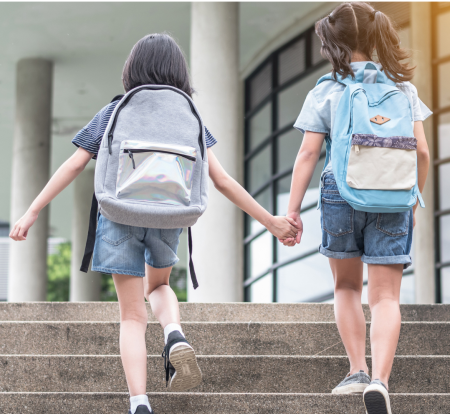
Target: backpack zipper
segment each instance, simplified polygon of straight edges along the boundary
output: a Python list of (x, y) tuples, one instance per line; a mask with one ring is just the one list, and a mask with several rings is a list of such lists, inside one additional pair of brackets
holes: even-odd
[(133, 165), (133, 169), (136, 169), (135, 165), (135, 161), (133, 155), (133, 153), (138, 153), (155, 152), (169, 154), (173, 155), (180, 156), (194, 162), (196, 162), (196, 157), (180, 153), (168, 151), (161, 150), (147, 149), (124, 149), (123, 151), (124, 153), (128, 153), (129, 157), (131, 160)]
[(108, 142), (109, 154), (112, 155), (112, 149), (113, 133), (116, 126), (118, 116), (119, 116), (120, 112), (123, 108), (130, 100), (135, 94), (142, 90), (170, 90), (179, 94), (185, 98), (188, 102), (190, 106), (191, 110), (193, 114), (197, 119), (199, 123), (200, 131), (199, 135), (198, 140), (199, 147), (202, 155), (203, 160), (205, 155), (202, 137), (202, 124), (200, 118), (196, 112), (192, 103), (189, 99), (186, 98), (182, 92), (171, 88), (154, 86), (156, 87), (151, 87), (141, 88), (135, 91), (130, 94), (119, 108), (116, 113), (112, 125), (108, 134)]

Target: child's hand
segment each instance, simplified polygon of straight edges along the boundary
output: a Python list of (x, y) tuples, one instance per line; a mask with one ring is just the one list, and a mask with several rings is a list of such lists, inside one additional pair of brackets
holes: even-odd
[(26, 240), (29, 228), (32, 226), (38, 217), (38, 214), (27, 212), (22, 218), (17, 221), (10, 233), (9, 237), (16, 241), (22, 241)]
[(296, 224), (297, 230), (297, 234), (295, 237), (291, 238), (279, 238), (279, 240), (283, 245), (292, 247), (293, 246), (300, 243), (303, 230), (303, 224), (299, 213), (295, 212), (291, 213), (288, 213), (286, 217), (287, 218), (293, 220)]
[(279, 216), (274, 216), (276, 217), (272, 217), (271, 221), (267, 227), (267, 228), (273, 235), (279, 239), (295, 238), (297, 235), (297, 229), (295, 221), (291, 218)]

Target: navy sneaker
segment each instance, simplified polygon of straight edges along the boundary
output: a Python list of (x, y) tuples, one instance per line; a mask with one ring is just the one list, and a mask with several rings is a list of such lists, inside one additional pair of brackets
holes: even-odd
[(202, 382), (202, 374), (197, 363), (195, 352), (183, 335), (178, 331), (174, 331), (169, 334), (167, 343), (163, 351), (164, 362), (166, 373), (166, 383), (171, 391), (179, 392), (188, 390), (197, 386)]
[[(154, 414), (153, 410), (149, 410), (147, 406), (145, 405), (139, 405), (136, 410), (135, 413), (136, 414)], [(131, 412), (129, 409), (128, 414), (131, 414)]]
[(365, 406), (367, 414), (392, 414), (390, 404), (389, 394), (386, 386), (379, 380), (375, 378), (365, 390), (363, 396)]
[(369, 375), (362, 370), (352, 375), (348, 374), (341, 383), (332, 390), (332, 394), (354, 394), (363, 393), (364, 391), (369, 385), (371, 381)]

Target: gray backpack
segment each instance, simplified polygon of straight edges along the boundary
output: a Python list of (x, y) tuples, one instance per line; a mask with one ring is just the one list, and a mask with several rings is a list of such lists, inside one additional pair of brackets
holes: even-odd
[(131, 226), (166, 229), (188, 227), (190, 269), (194, 288), (198, 287), (192, 262), (192, 237), (190, 228), (205, 211), (207, 204), (208, 164), (203, 122), (191, 98), (179, 89), (170, 86), (156, 85), (144, 85), (130, 91), (120, 99), (110, 119), (102, 139), (98, 154), (95, 172), (95, 193), (91, 210), (89, 233), (81, 270), (87, 271), (95, 242), (95, 232), (98, 207), (104, 217), (114, 222)]

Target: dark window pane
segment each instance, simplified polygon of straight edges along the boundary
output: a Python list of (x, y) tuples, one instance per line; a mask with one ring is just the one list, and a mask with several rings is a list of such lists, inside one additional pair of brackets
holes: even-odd
[(309, 91), (313, 89), (320, 75), (320, 74), (316, 72), (311, 74), (279, 94), (278, 119), (278, 128), (281, 128), (289, 124), (293, 125), (300, 112), (305, 99)]
[(439, 154), (438, 158), (442, 159), (450, 157), (450, 113), (446, 113), (439, 116), (438, 134), (439, 146)]
[(445, 215), (440, 218), (440, 246), (441, 262), (450, 262), (450, 215)]
[(273, 300), (273, 287), (272, 276), (273, 275), (269, 274), (250, 285), (249, 290), (250, 302), (261, 303), (271, 303)]
[(252, 79), (250, 82), (250, 109), (252, 109), (258, 105), (266, 96), (268, 96), (272, 89), (272, 66), (270, 62), (257, 74)]
[(254, 148), (270, 135), (272, 130), (272, 104), (268, 103), (250, 119), (249, 124), (250, 146), (250, 150), (254, 149)]
[(293, 77), (301, 73), (305, 70), (305, 39), (301, 39), (281, 52), (279, 55), (279, 77), (278, 81), (280, 85), (287, 81)]
[(283, 267), (278, 270), (277, 281), (277, 301), (287, 303), (307, 301), (316, 301), (325, 295), (332, 293), (334, 289), (333, 279), (327, 258), (317, 253), (317, 254), (302, 260)]
[(450, 41), (449, 43), (450, 35), (450, 12), (437, 15), (438, 33), (437, 40), (438, 44), (437, 51), (439, 58), (444, 57), (450, 55)]
[(450, 302), (450, 267), (446, 267), (441, 269), (441, 295), (442, 303), (449, 304)]
[[(255, 198), (256, 201), (268, 211), (271, 212), (271, 204), (270, 200), (271, 190), (272, 189), (268, 188), (262, 192), (257, 196)], [(246, 235), (254, 234), (264, 228), (264, 226), (250, 216), (247, 215), (246, 223), (247, 223)]]
[(302, 139), (302, 135), (298, 130), (293, 129), (288, 132), (278, 137), (278, 151), (277, 168), (277, 172), (285, 171), (287, 169), (293, 167), (295, 160), (301, 144)]
[(266, 272), (272, 266), (273, 260), (272, 261), (273, 255), (272, 248), (273, 236), (267, 231), (252, 241), (246, 248), (247, 252), (247, 257), (248, 271), (247, 278), (255, 277), (260, 275)]
[(324, 60), (324, 58), (322, 57), (320, 52), (321, 48), (321, 41), (319, 37), (314, 33), (312, 35), (312, 64), (314, 65)]
[(269, 144), (266, 148), (253, 157), (248, 161), (248, 173), (249, 191), (253, 192), (270, 179), (271, 175), (271, 147)]
[(439, 210), (450, 209), (450, 182), (448, 178), (450, 175), (450, 163), (439, 165)]
[(450, 62), (449, 62), (438, 65), (438, 73), (439, 89), (438, 93), (439, 97), (439, 107), (445, 107), (450, 106), (450, 82), (447, 81), (450, 79)]

